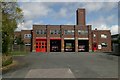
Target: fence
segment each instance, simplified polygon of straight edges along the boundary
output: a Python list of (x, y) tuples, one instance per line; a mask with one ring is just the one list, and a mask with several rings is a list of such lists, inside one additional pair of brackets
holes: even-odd
[(12, 44), (12, 51), (27, 51), (27, 49), (25, 45), (18, 45), (14, 44), (13, 46)]

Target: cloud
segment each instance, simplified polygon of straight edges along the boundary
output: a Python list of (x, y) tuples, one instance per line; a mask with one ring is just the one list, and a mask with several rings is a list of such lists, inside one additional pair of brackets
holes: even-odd
[(95, 0), (97, 1), (93, 0), (18, 0), (18, 2), (118, 2), (120, 0)]
[[(62, 7), (57, 11), (53, 11), (51, 16), (53, 16), (53, 18), (59, 20), (57, 19), (69, 20), (73, 15), (74, 17), (73, 12), (74, 11), (70, 11), (72, 10), (68, 7), (62, 6), (64, 7)], [(73, 10), (74, 10), (74, 9), (73, 8)], [(75, 14), (75, 11), (74, 12)]]
[(18, 23), (17, 28), (15, 31), (27, 30), (27, 28), (23, 26), (25, 24), (23, 23)]
[(103, 7), (104, 3), (100, 2), (99, 3), (93, 2), (95, 3), (91, 2), (93, 3), (86, 3), (83, 5), (84, 9), (85, 7), (88, 12), (97, 11), (101, 9)]
[(36, 22), (34, 21), (40, 19), (41, 17), (45, 17), (48, 16), (51, 11), (52, 11), (50, 7), (49, 9), (49, 5), (50, 4), (46, 5), (44, 3), (30, 2), (25, 2), (27, 3), (23, 3), (19, 6), (22, 8), (24, 16), (24, 21), (26, 22), (22, 23), (19, 23), (17, 27), (19, 27), (15, 30), (29, 29), (32, 29), (32, 25), (35, 23), (35, 24), (38, 23), (36, 24), (43, 22), (40, 20), (42, 22)]
[(58, 15), (62, 17), (66, 17), (67, 16), (67, 12), (68, 12), (66, 8), (61, 8), (58, 14)]
[(93, 19), (95, 20), (90, 20), (88, 23), (93, 25), (93, 29), (95, 27), (99, 27), (101, 25), (113, 25), (118, 24), (118, 19), (116, 15), (117, 14), (113, 14), (111, 15), (106, 15), (108, 16), (101, 15), (97, 18)]
[(33, 21), (31, 20), (27, 21), (26, 21), (23, 26), (27, 28), (28, 29), (32, 29)]
[[(85, 8), (87, 12), (91, 13), (95, 11), (103, 10), (106, 11), (111, 10), (117, 6), (116, 4), (118, 3), (113, 3), (109, 2), (105, 3), (106, 2), (84, 2), (74, 3), (74, 2), (72, 3), (68, 2), (69, 3), (62, 2), (64, 3), (55, 2), (57, 3), (53, 2), (53, 3), (48, 2), (50, 3), (36, 2), (32, 1), (34, 2), (22, 3), (21, 7), (23, 10), (25, 18), (25, 19), (29, 20), (27, 19), (34, 19), (42, 17), (50, 16), (54, 18), (55, 16), (55, 18), (58, 17), (62, 17), (66, 18), (67, 15), (71, 16), (71, 15), (75, 14), (75, 10), (78, 8)], [(55, 5), (57, 4), (61, 4), (59, 7), (61, 8), (56, 11), (53, 9), (54, 5)]]
[(103, 24), (102, 24), (98, 26), (93, 28), (94, 31), (96, 27), (97, 29), (98, 30), (110, 30), (112, 35), (114, 34), (118, 34), (118, 25), (114, 25), (110, 26)]
[(118, 29), (119, 31), (118, 25), (112, 25), (112, 27), (110, 27), (111, 33), (112, 34), (118, 34)]
[(102, 24), (100, 25), (98, 25), (100, 26), (96, 28), (99, 30), (110, 30), (110, 27), (106, 26), (108, 25)]
[(43, 4), (44, 3), (31, 2), (27, 2), (29, 3), (22, 3), (21, 7), (22, 9), (26, 20), (33, 19), (35, 19), (49, 15), (49, 13), (51, 10), (48, 6)]
[(23, 23), (18, 23), (16, 31), (27, 30), (31, 30), (32, 29), (33, 21), (31, 20), (29, 20)]
[(39, 21), (32, 23), (35, 24), (39, 24), (37, 25), (43, 24), (44, 25), (43, 21)]
[(118, 32), (118, 25), (116, 24), (118, 21), (118, 20), (115, 16), (114, 14), (107, 16), (103, 17), (105, 16), (99, 16), (101, 17), (97, 18), (96, 19), (89, 22), (92, 26), (93, 31), (96, 27), (98, 30), (110, 30), (112, 35), (115, 34), (119, 33)]
[[(116, 7), (118, 7), (117, 4), (119, 3), (115, 2), (86, 2), (82, 3), (83, 5), (79, 7), (85, 8), (88, 13), (90, 13), (100, 11), (106, 11), (106, 12), (111, 10)], [(78, 5), (81, 5), (81, 3), (78, 3)]]
[[(62, 23), (65, 24), (73, 24), (70, 22), (72, 22), (70, 18), (76, 15), (75, 10), (78, 8), (85, 8), (87, 12), (91, 14), (94, 12), (99, 13), (99, 11), (110, 12), (111, 12), (112, 9), (116, 8), (117, 4), (116, 6), (117, 3), (113, 3), (109, 2), (105, 3), (106, 2), (88, 2), (68, 3), (70, 2), (66, 3), (62, 3), (62, 4), (60, 3), (59, 7), (58, 6), (59, 3), (54, 3), (56, 2), (50, 3), (51, 2), (47, 3), (44, 3), (39, 1), (37, 2), (32, 1), (34, 2), (31, 2), (23, 3), (19, 6), (23, 9), (25, 19), (24, 26), (22, 22), (22, 24), (18, 24), (18, 30), (23, 29), (31, 29), (33, 24), (39, 24), (48, 23), (50, 22), (46, 22), (45, 23), (43, 19), (42, 21), (42, 17), (44, 20), (44, 18), (48, 18), (48, 20), (48, 21), (53, 20), (53, 23), (55, 20), (55, 23), (58, 19), (61, 20), (60, 18), (61, 18), (66, 22), (65, 20), (67, 20), (67, 23)], [(110, 15), (105, 17), (102, 15), (100, 16), (94, 20), (90, 19), (90, 22), (87, 22), (93, 25), (93, 28), (97, 27), (98, 29), (100, 26), (100, 29), (113, 29), (110, 27), (115, 27), (115, 24), (110, 26), (110, 24), (108, 27), (108, 24), (116, 22), (117, 19), (115, 17), (116, 15), (115, 14), (111, 15), (107, 14)], [(114, 33), (117, 31), (115, 30), (113, 31), (111, 32)], [(93, 16), (90, 16), (95, 18), (93, 14)], [(56, 7), (57, 4), (57, 6), (58, 8), (57, 8)], [(72, 1), (74, 0), (70, 0)], [(55, 8), (57, 9), (55, 9), (53, 8)], [(38, 20), (39, 18), (39, 22)], [(47, 20), (45, 20), (46, 21), (47, 21)]]

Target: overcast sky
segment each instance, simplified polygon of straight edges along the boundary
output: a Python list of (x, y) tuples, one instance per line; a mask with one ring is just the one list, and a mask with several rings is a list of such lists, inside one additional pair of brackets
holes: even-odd
[(48, 25), (46, 24), (57, 25), (68, 25), (73, 24), (71, 25), (76, 25), (76, 10), (79, 8), (85, 8), (86, 10), (86, 24), (88, 24), (92, 25), (92, 29), (99, 28), (97, 29), (104, 30), (111, 30), (111, 33), (114, 34), (118, 33), (118, 3), (116, 2), (33, 2), (29, 1), (31, 2), (19, 2), (20, 7), (23, 9), (24, 15), (24, 19), (25, 19), (24, 23), (20, 23), (18, 26), (17, 30), (26, 29), (32, 29), (32, 25), (35, 24), (43, 24)]

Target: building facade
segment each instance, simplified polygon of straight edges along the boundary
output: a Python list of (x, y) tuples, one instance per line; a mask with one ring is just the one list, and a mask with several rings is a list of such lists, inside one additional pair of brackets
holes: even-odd
[(113, 54), (118, 55), (120, 55), (120, 48), (119, 50), (120, 44), (120, 34), (113, 34), (115, 35), (111, 35), (112, 41), (112, 50)]
[[(30, 51), (35, 52), (89, 52), (93, 51), (104, 52), (110, 52), (111, 50), (111, 35), (110, 30), (93, 30), (91, 29), (91, 25), (86, 25), (85, 16), (85, 9), (78, 9), (76, 12), (76, 25), (33, 25), (33, 29), (31, 30), (23, 30), (21, 31), (22, 39), (23, 39), (25, 44), (29, 46)], [(28, 36), (30, 37), (25, 37)]]

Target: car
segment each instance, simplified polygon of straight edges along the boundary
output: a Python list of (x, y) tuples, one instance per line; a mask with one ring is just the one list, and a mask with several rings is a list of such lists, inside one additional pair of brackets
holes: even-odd
[(70, 46), (66, 46), (65, 49), (65, 51), (72, 51), (74, 49)]
[(58, 46), (52, 46), (52, 51), (58, 51)]
[(67, 48), (64, 50), (68, 51), (72, 51), (72, 48)]
[(78, 47), (78, 51), (85, 51), (85, 45), (79, 45)]

